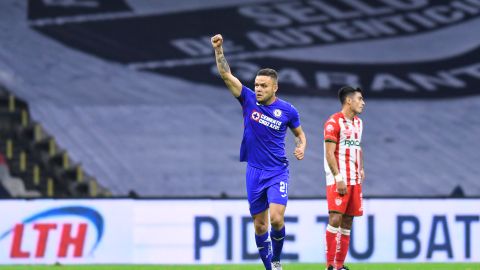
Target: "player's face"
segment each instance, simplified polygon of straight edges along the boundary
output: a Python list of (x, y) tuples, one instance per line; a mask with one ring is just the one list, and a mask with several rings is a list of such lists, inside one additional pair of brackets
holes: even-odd
[(354, 93), (351, 97), (351, 101), (350, 106), (351, 110), (356, 114), (359, 114), (363, 112), (363, 109), (365, 105), (362, 94), (359, 92), (354, 92)]
[(255, 88), (256, 100), (260, 103), (269, 105), (270, 104), (275, 100), (275, 94), (278, 88), (277, 82), (271, 77), (270, 76), (266, 76), (260, 75), (262, 76), (257, 76), (255, 80)]

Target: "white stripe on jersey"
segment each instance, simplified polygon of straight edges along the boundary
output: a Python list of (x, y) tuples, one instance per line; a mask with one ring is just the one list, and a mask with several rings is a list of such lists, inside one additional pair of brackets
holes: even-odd
[[(349, 174), (350, 184), (355, 186), (357, 177), (356, 174), (356, 165), (355, 167), (356, 161), (356, 155), (355, 150), (357, 149), (349, 149), (349, 158), (350, 159), (345, 162), (349, 162)], [(347, 128), (352, 131), (348, 137), (349, 140), (354, 140), (357, 133), (356, 131), (355, 120), (347, 122), (352, 124), (347, 127)]]
[[(357, 170), (358, 175), (358, 179), (362, 179), (361, 178), (360, 170), (362, 169), (361, 166), (362, 166), (361, 161), (362, 150), (360, 147), (357, 152), (357, 156), (358, 172)], [(358, 133), (358, 138), (360, 141), (361, 143), (363, 128), (363, 123), (361, 119), (359, 117), (358, 119), (358, 124), (357, 122), (359, 132)]]
[[(360, 179), (359, 168), (359, 161), (358, 154), (359, 150), (357, 148), (353, 149), (352, 148), (351, 168), (352, 174), (351, 178), (351, 182), (354, 182)], [(354, 131), (349, 139), (353, 139), (358, 140), (359, 136), (359, 121), (354, 118), (353, 123)], [(353, 185), (356, 183), (350, 183)]]
[(339, 172), (342, 174), (344, 180), (347, 181), (346, 164), (345, 159), (346, 149), (347, 148), (342, 146), (342, 142), (344, 142), (346, 138), (343, 131), (345, 128), (344, 120), (343, 118), (339, 118), (340, 132), (340, 136), (338, 144), (339, 144), (338, 165)]

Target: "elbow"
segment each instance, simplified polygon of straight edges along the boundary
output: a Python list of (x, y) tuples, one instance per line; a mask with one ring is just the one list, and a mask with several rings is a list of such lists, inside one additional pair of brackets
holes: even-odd
[(220, 77), (225, 81), (229, 80), (228, 79), (228, 77), (226, 73), (220, 73)]
[(231, 78), (229, 78), (230, 73), (226, 72), (221, 72), (219, 73), (221, 78), (225, 81), (227, 81)]

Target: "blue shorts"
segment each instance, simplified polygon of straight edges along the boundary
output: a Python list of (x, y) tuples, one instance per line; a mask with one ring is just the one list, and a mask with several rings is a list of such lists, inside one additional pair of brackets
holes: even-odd
[(250, 212), (252, 216), (260, 213), (269, 208), (269, 204), (272, 203), (287, 205), (288, 197), (288, 186), (289, 172), (288, 168), (280, 170), (270, 171), (260, 169), (247, 165), (246, 176), (246, 186)]

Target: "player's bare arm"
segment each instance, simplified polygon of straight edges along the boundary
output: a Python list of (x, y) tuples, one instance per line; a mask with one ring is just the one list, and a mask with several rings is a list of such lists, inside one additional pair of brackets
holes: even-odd
[(223, 38), (219, 33), (211, 38), (211, 42), (213, 47), (215, 51), (216, 62), (218, 71), (221, 77), (224, 81), (226, 85), (231, 92), (235, 97), (239, 97), (241, 95), (242, 85), (240, 81), (234, 76), (232, 74), (229, 66), (223, 52)]
[(336, 162), (335, 155), (336, 144), (337, 143), (329, 141), (325, 142), (326, 157), (327, 163), (333, 175), (334, 175), (337, 189), (337, 192), (341, 195), (343, 195), (347, 193), (347, 189), (345, 180), (343, 178), (339, 172), (337, 161)]
[(301, 160), (304, 158), (304, 154), (306, 146), (306, 137), (304, 132), (300, 125), (298, 128), (292, 129), (292, 131), (295, 137), (295, 141), (296, 147), (294, 151), (294, 156), (298, 159), (296, 160)]

